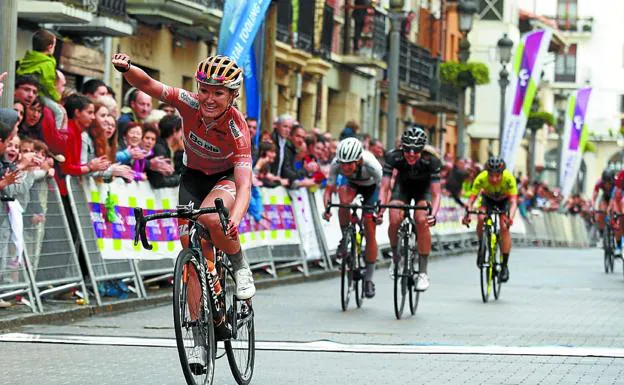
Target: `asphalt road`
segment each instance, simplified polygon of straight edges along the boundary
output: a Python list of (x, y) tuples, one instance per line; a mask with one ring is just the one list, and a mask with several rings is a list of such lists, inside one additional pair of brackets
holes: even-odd
[[(598, 249), (518, 249), (512, 253), (510, 282), (504, 286), (501, 300), (483, 304), (480, 297), (478, 272), (473, 255), (437, 259), (430, 263), (431, 288), (421, 297), (417, 315), (394, 320), (391, 282), (386, 269), (376, 271), (377, 297), (364, 302), (363, 308), (341, 312), (339, 302), (339, 278), (260, 290), (255, 298), (257, 351), (253, 384), (624, 384), (624, 280), (621, 261), (616, 262), (616, 274), (606, 276), (602, 269), (602, 254)], [(174, 343), (170, 305), (152, 309), (85, 320), (66, 325), (38, 325), (24, 328), (20, 334), (0, 335), (1, 384), (184, 384)], [(217, 360), (215, 384), (235, 384), (225, 359)]]

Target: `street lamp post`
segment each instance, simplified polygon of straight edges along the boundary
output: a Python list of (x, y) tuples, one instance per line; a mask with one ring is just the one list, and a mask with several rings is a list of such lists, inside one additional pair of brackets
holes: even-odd
[[(460, 41), (459, 48), (459, 58), (461, 63), (465, 63), (468, 61), (470, 54), (470, 44), (467, 38), (468, 34), (472, 28), (474, 15), (477, 11), (477, 7), (474, 0), (460, 0), (458, 5), (459, 21), (459, 29), (463, 34), (462, 40)], [(456, 157), (461, 158), (465, 156), (465, 145), (464, 141), (465, 133), (465, 93), (467, 86), (462, 84), (459, 96), (459, 103), (457, 123), (457, 152)]]
[(399, 62), (400, 40), (401, 23), (404, 17), (403, 7), (404, 5), (404, 0), (390, 0), (390, 7), (391, 28), (390, 37), (390, 44), (388, 76), (389, 80), (388, 115), (388, 120), (386, 136), (387, 144), (387, 148), (391, 149), (394, 148), (397, 126), (398, 93), (399, 83)]
[(565, 115), (567, 104), (567, 99), (564, 94), (560, 94), (557, 98), (555, 102), (555, 106), (557, 111), (557, 120), (558, 142), (556, 160), (557, 171), (556, 176), (556, 181), (555, 185), (561, 188), (562, 187), (560, 183), (561, 175), (561, 159), (563, 143), (563, 134), (565, 122)]
[(499, 156), (502, 156), (504, 130), (505, 124), (505, 109), (506, 89), (509, 84), (509, 73), (507, 70), (506, 66), (511, 59), (511, 54), (513, 45), (513, 41), (509, 39), (507, 33), (505, 33), (502, 38), (498, 40), (497, 45), (500, 63), (502, 67), (499, 76), (499, 82), (501, 94), (500, 109), (499, 136)]

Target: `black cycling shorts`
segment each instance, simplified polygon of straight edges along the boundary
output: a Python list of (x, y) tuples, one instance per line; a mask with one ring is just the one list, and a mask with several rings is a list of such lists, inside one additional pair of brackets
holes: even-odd
[(509, 198), (505, 198), (500, 200), (495, 200), (488, 197), (484, 195), (482, 195), (481, 200), (481, 207), (488, 209), (493, 209), (495, 208), (499, 210), (499, 211), (506, 212), (509, 210)]
[[(362, 196), (363, 200), (362, 205), (369, 206), (374, 206), (377, 204), (379, 192), (379, 186), (374, 184), (373, 185), (365, 186), (357, 185), (352, 183), (348, 183), (348, 186), (356, 191), (356, 195), (359, 194)], [(368, 213), (372, 213), (376, 210), (369, 208), (362, 211)]]
[(413, 199), (416, 204), (421, 201), (431, 201), (430, 184), (423, 186), (413, 185), (411, 186), (404, 183), (397, 179), (393, 188), (391, 196), (391, 200), (398, 200), (403, 202), (409, 205)]
[(212, 190), (219, 181), (226, 180), (234, 181), (233, 172), (233, 168), (220, 173), (208, 175), (200, 171), (188, 168), (185, 168), (181, 176), (179, 191), (179, 205), (186, 205), (190, 202), (193, 202), (195, 208), (199, 208), (206, 197)]

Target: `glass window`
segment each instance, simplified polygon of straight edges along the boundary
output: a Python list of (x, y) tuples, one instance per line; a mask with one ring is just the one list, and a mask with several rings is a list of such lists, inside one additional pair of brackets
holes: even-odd
[(503, 20), (504, 10), (504, 0), (479, 0), (478, 5), (479, 5), (478, 16), (483, 20)]

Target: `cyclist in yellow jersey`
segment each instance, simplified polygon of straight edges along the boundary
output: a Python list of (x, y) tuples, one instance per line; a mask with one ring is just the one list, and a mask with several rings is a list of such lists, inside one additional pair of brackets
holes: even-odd
[[(485, 166), (485, 170), (478, 174), (473, 183), (468, 204), (468, 210), (472, 210), (478, 196), (481, 195), (480, 206), (486, 209), (497, 208), (498, 210), (507, 212), (510, 214), (501, 214), (500, 218), (501, 250), (503, 258), (502, 264), (501, 281), (506, 282), (509, 278), (509, 271), (508, 267), (509, 255), (511, 248), (511, 238), (509, 229), (513, 222), (517, 209), (517, 187), (515, 178), (506, 167), (504, 159), (496, 157), (490, 157)], [(479, 250), (486, 245), (481, 245), (481, 238), (484, 226), (485, 215), (478, 215), (477, 233), (479, 241)], [(470, 216), (466, 215), (462, 221), (466, 225), (470, 223)], [(484, 261), (477, 261), (479, 267)], [(484, 253), (477, 253), (480, 255)]]

